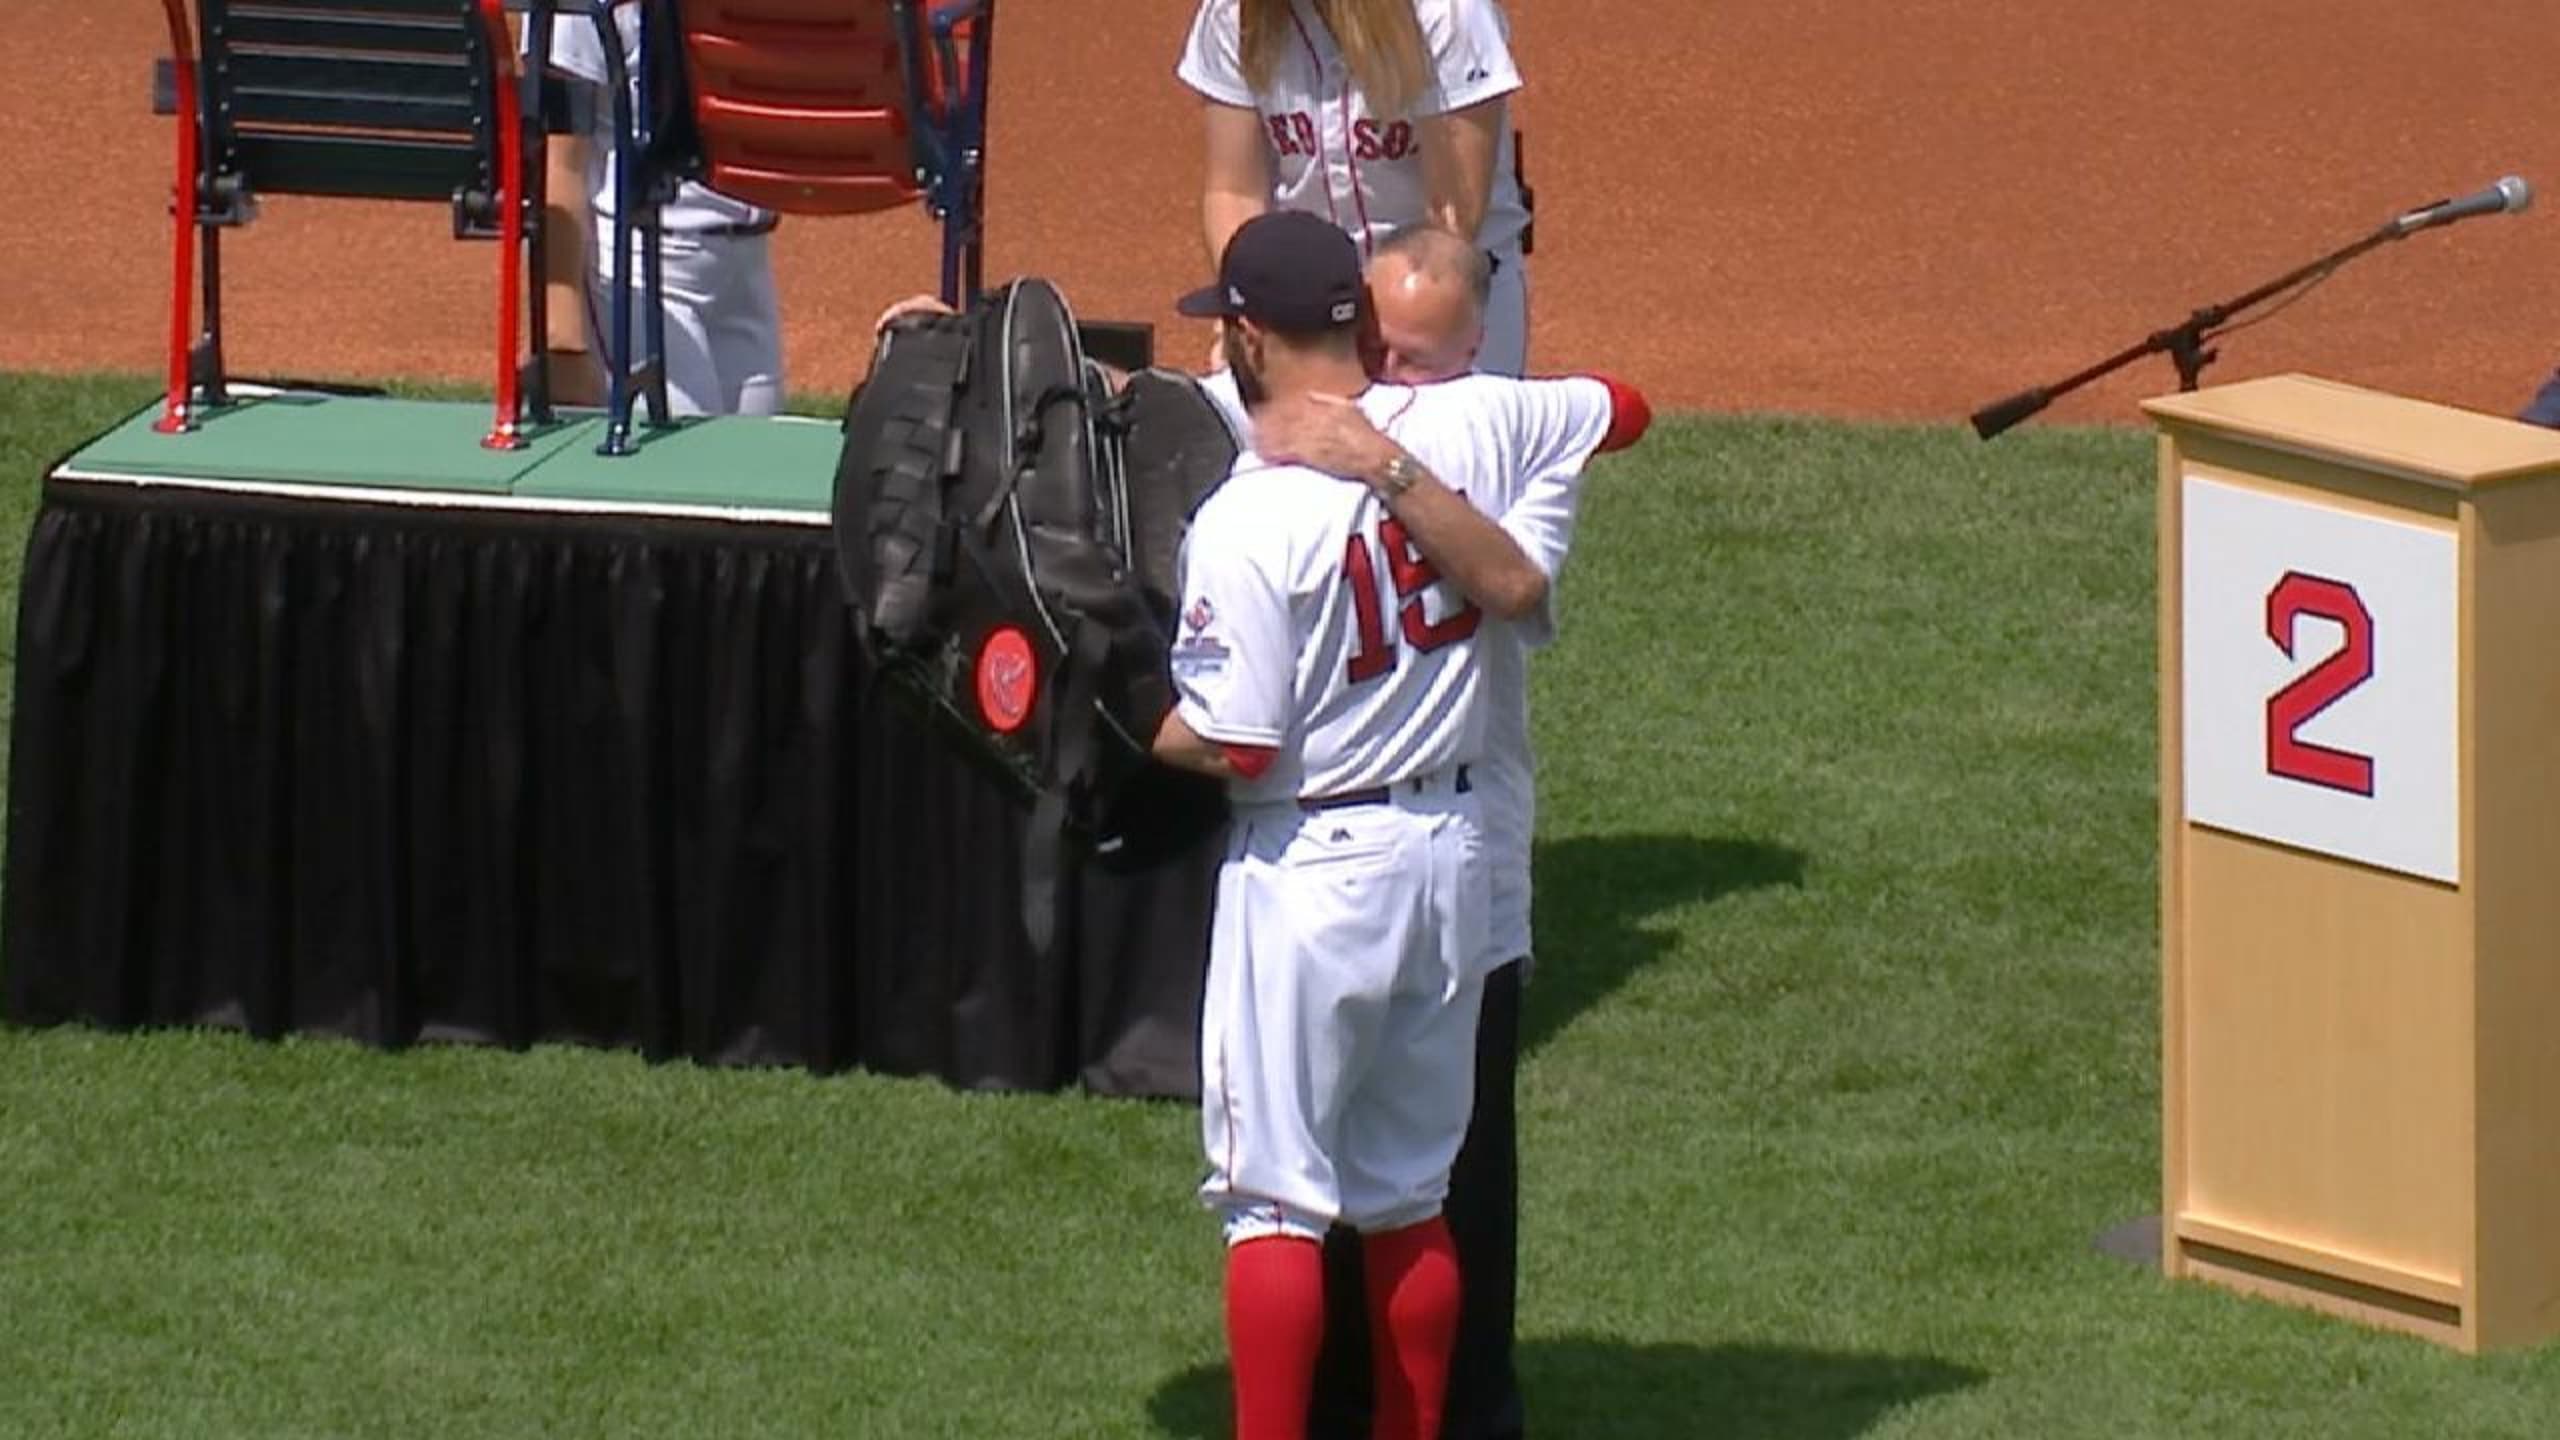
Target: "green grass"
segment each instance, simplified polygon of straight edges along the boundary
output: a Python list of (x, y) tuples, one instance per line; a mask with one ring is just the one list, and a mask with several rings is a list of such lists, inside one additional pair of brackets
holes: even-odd
[[(1536, 672), (1543, 761), (1539, 971), (1526, 1014), (1523, 1368), (1540, 1437), (2546, 1436), (2560, 1413), (2560, 1349), (2480, 1359), (2183, 1284), (2097, 1254), (2094, 1235), (2158, 1207), (2150, 467), (2140, 434), (2042, 429), (1986, 446), (1950, 430), (1739, 420), (1666, 422), (1649, 448), (1597, 474), (1565, 592), (1566, 638)], [(927, 1083), (660, 1066), (583, 1050), (369, 1052), (333, 1042), (253, 1043), (228, 1035), (0, 1031), (0, 1435), (1206, 1437), (1224, 1434), (1215, 1235), (1187, 1194), (1199, 1168), (1188, 1109), (1082, 1098), (953, 1094)], [(14, 566), (42, 463), (148, 394), (131, 381), (0, 380), (0, 520)]]

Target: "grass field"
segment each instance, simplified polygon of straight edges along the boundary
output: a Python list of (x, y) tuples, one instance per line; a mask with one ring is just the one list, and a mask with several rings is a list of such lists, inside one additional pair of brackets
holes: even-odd
[[(1955, 431), (1738, 420), (1666, 422), (1648, 447), (1597, 476), (1564, 596), (1567, 640), (1536, 672), (1544, 769), (1537, 974), (1526, 1017), (1523, 1367), (1539, 1438), (2549, 1436), (2560, 1427), (2560, 1351), (2480, 1359), (2182, 1285), (2095, 1252), (2099, 1231), (2157, 1209), (2151, 488), (2147, 442), (2133, 431), (2025, 431), (1986, 447)], [(371, 1053), (331, 1041), (257, 1045), (228, 1035), (0, 1031), (0, 1436), (526, 1436), (1211, 1437), (1225, 1434), (1215, 1236), (1187, 1195), (1198, 1169), (1193, 1114), (1177, 1105), (951, 1094), (928, 1083), (659, 1066), (587, 1051)], [(148, 395), (136, 381), (0, 379), (0, 511), (9, 601), (42, 463)]]

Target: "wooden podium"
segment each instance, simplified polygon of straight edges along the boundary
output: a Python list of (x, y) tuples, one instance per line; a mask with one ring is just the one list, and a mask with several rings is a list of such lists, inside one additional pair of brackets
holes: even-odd
[(2470, 1351), (2529, 1343), (2560, 1331), (2560, 432), (2301, 376), (2277, 376), (2146, 403), (2159, 429), (2164, 1270), (2416, 1333)]

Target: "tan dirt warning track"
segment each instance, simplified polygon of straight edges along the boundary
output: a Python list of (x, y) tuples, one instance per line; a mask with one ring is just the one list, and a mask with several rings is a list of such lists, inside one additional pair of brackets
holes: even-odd
[[(1613, 368), (1677, 408), (1948, 419), (2030, 382), (2053, 379), (2356, 237), (2404, 207), (2520, 172), (2550, 192), (2535, 211), (2423, 235), (2360, 260), (2299, 306), (2231, 340), (2209, 381), (2299, 370), (2499, 413), (2513, 412), (2560, 355), (2560, 57), (2550, 0), (2245, 0), (1511, 0), (1539, 219), (1533, 360), (1540, 369)], [(990, 270), (1055, 277), (1087, 316), (1155, 320), (1168, 358), (1188, 361), (1206, 334), (1165, 305), (1203, 269), (1195, 227), (1196, 107), (1170, 74), (1193, 0), (1005, 0), (998, 39), (990, 183)], [(160, 7), (145, 0), (5, 0), (18, 42), (1, 52), (0, 369), (156, 369), (165, 328), (170, 122), (148, 113), (148, 70), (165, 45)], [(437, 209), (282, 200), (228, 245), (231, 351), (244, 374), (476, 377), (487, 374), (494, 251), (449, 240)], [(934, 282), (934, 231), (921, 213), (787, 223), (779, 239), (793, 388), (837, 391), (856, 375), (879, 306)], [(2135, 419), (2132, 401), (2174, 385), (2166, 360), (2152, 360), (2056, 409), (2061, 418)]]

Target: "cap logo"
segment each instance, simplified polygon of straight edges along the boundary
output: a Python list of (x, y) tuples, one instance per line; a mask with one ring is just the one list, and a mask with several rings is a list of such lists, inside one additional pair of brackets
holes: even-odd
[(1228, 304), (1241, 308), (1245, 303), (1245, 298), (1240, 288), (1230, 285), (1227, 289)]
[(1357, 306), (1355, 301), (1345, 300), (1334, 303), (1330, 311), (1330, 317), (1333, 322), (1338, 324), (1351, 322), (1356, 316)]

